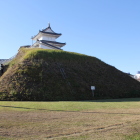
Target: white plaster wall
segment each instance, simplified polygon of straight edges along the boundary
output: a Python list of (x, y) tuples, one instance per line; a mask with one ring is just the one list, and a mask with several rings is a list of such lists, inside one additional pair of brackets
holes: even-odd
[(55, 46), (57, 47), (61, 47), (64, 46), (60, 44), (56, 44), (54, 45), (54, 43), (48, 43)]
[(38, 39), (40, 40), (46, 40), (51, 41), (55, 41), (56, 38), (55, 37), (43, 36)]
[(39, 46), (39, 42), (38, 41), (34, 43), (31, 47), (32, 48), (38, 48)]
[(43, 40), (41, 36), (39, 39), (39, 40)]
[(53, 49), (51, 48), (46, 46), (42, 44), (41, 45), (40, 43), (39, 48), (48, 49)]
[(135, 77), (136, 79), (140, 79), (140, 74), (136, 74)]

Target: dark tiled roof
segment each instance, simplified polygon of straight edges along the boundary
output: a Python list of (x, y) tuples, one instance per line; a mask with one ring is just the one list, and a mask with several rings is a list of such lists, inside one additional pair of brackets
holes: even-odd
[(43, 31), (48, 30), (46, 29), (50, 29), (52, 32), (56, 33), (51, 29), (50, 24), (48, 27), (42, 30)]
[(66, 45), (66, 43), (62, 43), (54, 41), (41, 40), (39, 40), (46, 43), (50, 43), (61, 44)]
[(56, 49), (63, 50), (58, 47), (52, 45), (45, 42), (41, 42), (43, 41), (40, 42), (51, 47)]
[(53, 33), (49, 32), (39, 31), (39, 32), (47, 34), (58, 35), (63, 35), (60, 33)]
[(39, 31), (40, 32), (36, 35), (31, 38), (32, 39), (36, 37), (39, 33), (41, 33), (52, 35), (59, 35), (59, 36), (63, 34), (59, 33), (53, 33), (49, 32)]

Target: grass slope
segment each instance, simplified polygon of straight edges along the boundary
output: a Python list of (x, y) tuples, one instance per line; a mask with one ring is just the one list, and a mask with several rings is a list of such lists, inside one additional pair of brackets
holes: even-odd
[(46, 101), (67, 100), (89, 100), (93, 99), (90, 88), (91, 84), (96, 86), (95, 99), (108, 98), (115, 98), (136, 97), (140, 97), (140, 83), (113, 67), (109, 65), (94, 57), (83, 55), (81, 54), (55, 50), (35, 49), (20, 49), (18, 54), (16, 58), (7, 66), (7, 69), (2, 77), (0, 77), (0, 92), (6, 92), (0, 95), (1, 100), (42, 100)]

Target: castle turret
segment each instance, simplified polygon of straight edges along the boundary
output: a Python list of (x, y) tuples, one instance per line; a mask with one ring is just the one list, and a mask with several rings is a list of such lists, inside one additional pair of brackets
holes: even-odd
[(59, 33), (55, 33), (51, 28), (49, 23), (48, 27), (42, 30), (39, 30), (39, 33), (33, 37), (32, 36), (32, 40), (33, 40), (37, 41), (30, 47), (34, 48), (38, 48), (49, 49), (57, 49), (61, 50), (61, 46), (62, 47), (67, 44), (65, 43), (56, 42), (55, 40), (63, 34)]

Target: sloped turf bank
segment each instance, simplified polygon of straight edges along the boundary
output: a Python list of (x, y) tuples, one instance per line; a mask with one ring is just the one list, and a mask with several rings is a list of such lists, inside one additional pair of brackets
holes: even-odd
[(42, 100), (47, 101), (70, 100), (89, 100), (93, 99), (90, 88), (91, 84), (96, 86), (95, 99), (110, 98), (117, 98), (136, 97), (140, 97), (140, 83), (130, 77), (126, 74), (109, 65), (94, 57), (84, 55), (76, 53), (55, 50), (35, 49), (20, 49), (17, 56), (7, 67), (8, 67), (4, 74), (0, 79), (0, 93), (1, 91), (0, 100)]

